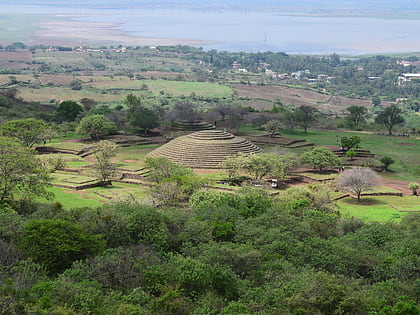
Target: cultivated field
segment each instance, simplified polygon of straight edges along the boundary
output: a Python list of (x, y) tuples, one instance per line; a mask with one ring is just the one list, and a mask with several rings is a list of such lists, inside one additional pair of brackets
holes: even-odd
[[(326, 114), (336, 114), (341, 115), (345, 113), (347, 108), (354, 105), (368, 107), (372, 107), (371, 99), (357, 99), (340, 96), (334, 96), (305, 88), (299, 88), (286, 86), (262, 85), (256, 85), (234, 84), (232, 86), (239, 96), (246, 97), (257, 100), (281, 101), (284, 104), (293, 104), (296, 106), (305, 105), (314, 106), (322, 112)], [(268, 108), (265, 106), (261, 106), (259, 102), (255, 102), (255, 109), (271, 109), (272, 105)], [(383, 102), (383, 105), (388, 105), (388, 102)], [(253, 104), (251, 100), (248, 104)]]

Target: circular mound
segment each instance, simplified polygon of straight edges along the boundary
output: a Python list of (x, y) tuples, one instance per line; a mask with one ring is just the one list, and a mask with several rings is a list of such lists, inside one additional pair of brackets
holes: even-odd
[(151, 157), (164, 157), (169, 159), (174, 162), (184, 165), (191, 168), (221, 168), (220, 164), (224, 161), (225, 158), (240, 153), (257, 153), (261, 151), (260, 148), (244, 138), (238, 137), (224, 131), (218, 130), (203, 130), (184, 136), (179, 137), (156, 149), (147, 155)]

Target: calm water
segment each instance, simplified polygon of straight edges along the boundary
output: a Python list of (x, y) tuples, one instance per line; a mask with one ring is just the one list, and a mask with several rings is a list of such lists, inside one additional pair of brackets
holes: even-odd
[(15, 12), (31, 14), (77, 14), (90, 15), (76, 18), (84, 21), (121, 23), (118, 28), (132, 35), (145, 38), (169, 38), (189, 40), (200, 40), (212, 43), (208, 45), (201, 45), (205, 49), (212, 49), (232, 51), (281, 51), (292, 54), (329, 54), (335, 52), (341, 54), (354, 54), (408, 52), (420, 52), (420, 20), (402, 20), (350, 17), (346, 18), (332, 17), (308, 17), (290, 16), (265, 12), (231, 12), (164, 9), (124, 9), (94, 10), (20, 6), (0, 5), (0, 13)]

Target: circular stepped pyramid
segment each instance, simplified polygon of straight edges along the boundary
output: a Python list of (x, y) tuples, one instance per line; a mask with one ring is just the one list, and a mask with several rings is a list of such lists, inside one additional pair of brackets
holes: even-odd
[(262, 150), (257, 146), (245, 139), (220, 130), (203, 130), (188, 135), (179, 137), (156, 149), (148, 154), (149, 157), (164, 157), (169, 159), (174, 162), (184, 165), (191, 168), (204, 168), (210, 169), (221, 168), (220, 164), (223, 162), (226, 157), (241, 153), (257, 153)]

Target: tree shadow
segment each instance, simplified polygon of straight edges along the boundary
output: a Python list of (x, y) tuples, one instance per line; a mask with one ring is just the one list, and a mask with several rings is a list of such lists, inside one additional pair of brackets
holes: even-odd
[(344, 199), (343, 202), (350, 205), (359, 205), (368, 206), (379, 205), (383, 205), (387, 204), (387, 203), (381, 200), (376, 197), (365, 197), (361, 196), (360, 203), (357, 198), (353, 197), (349, 197)]

